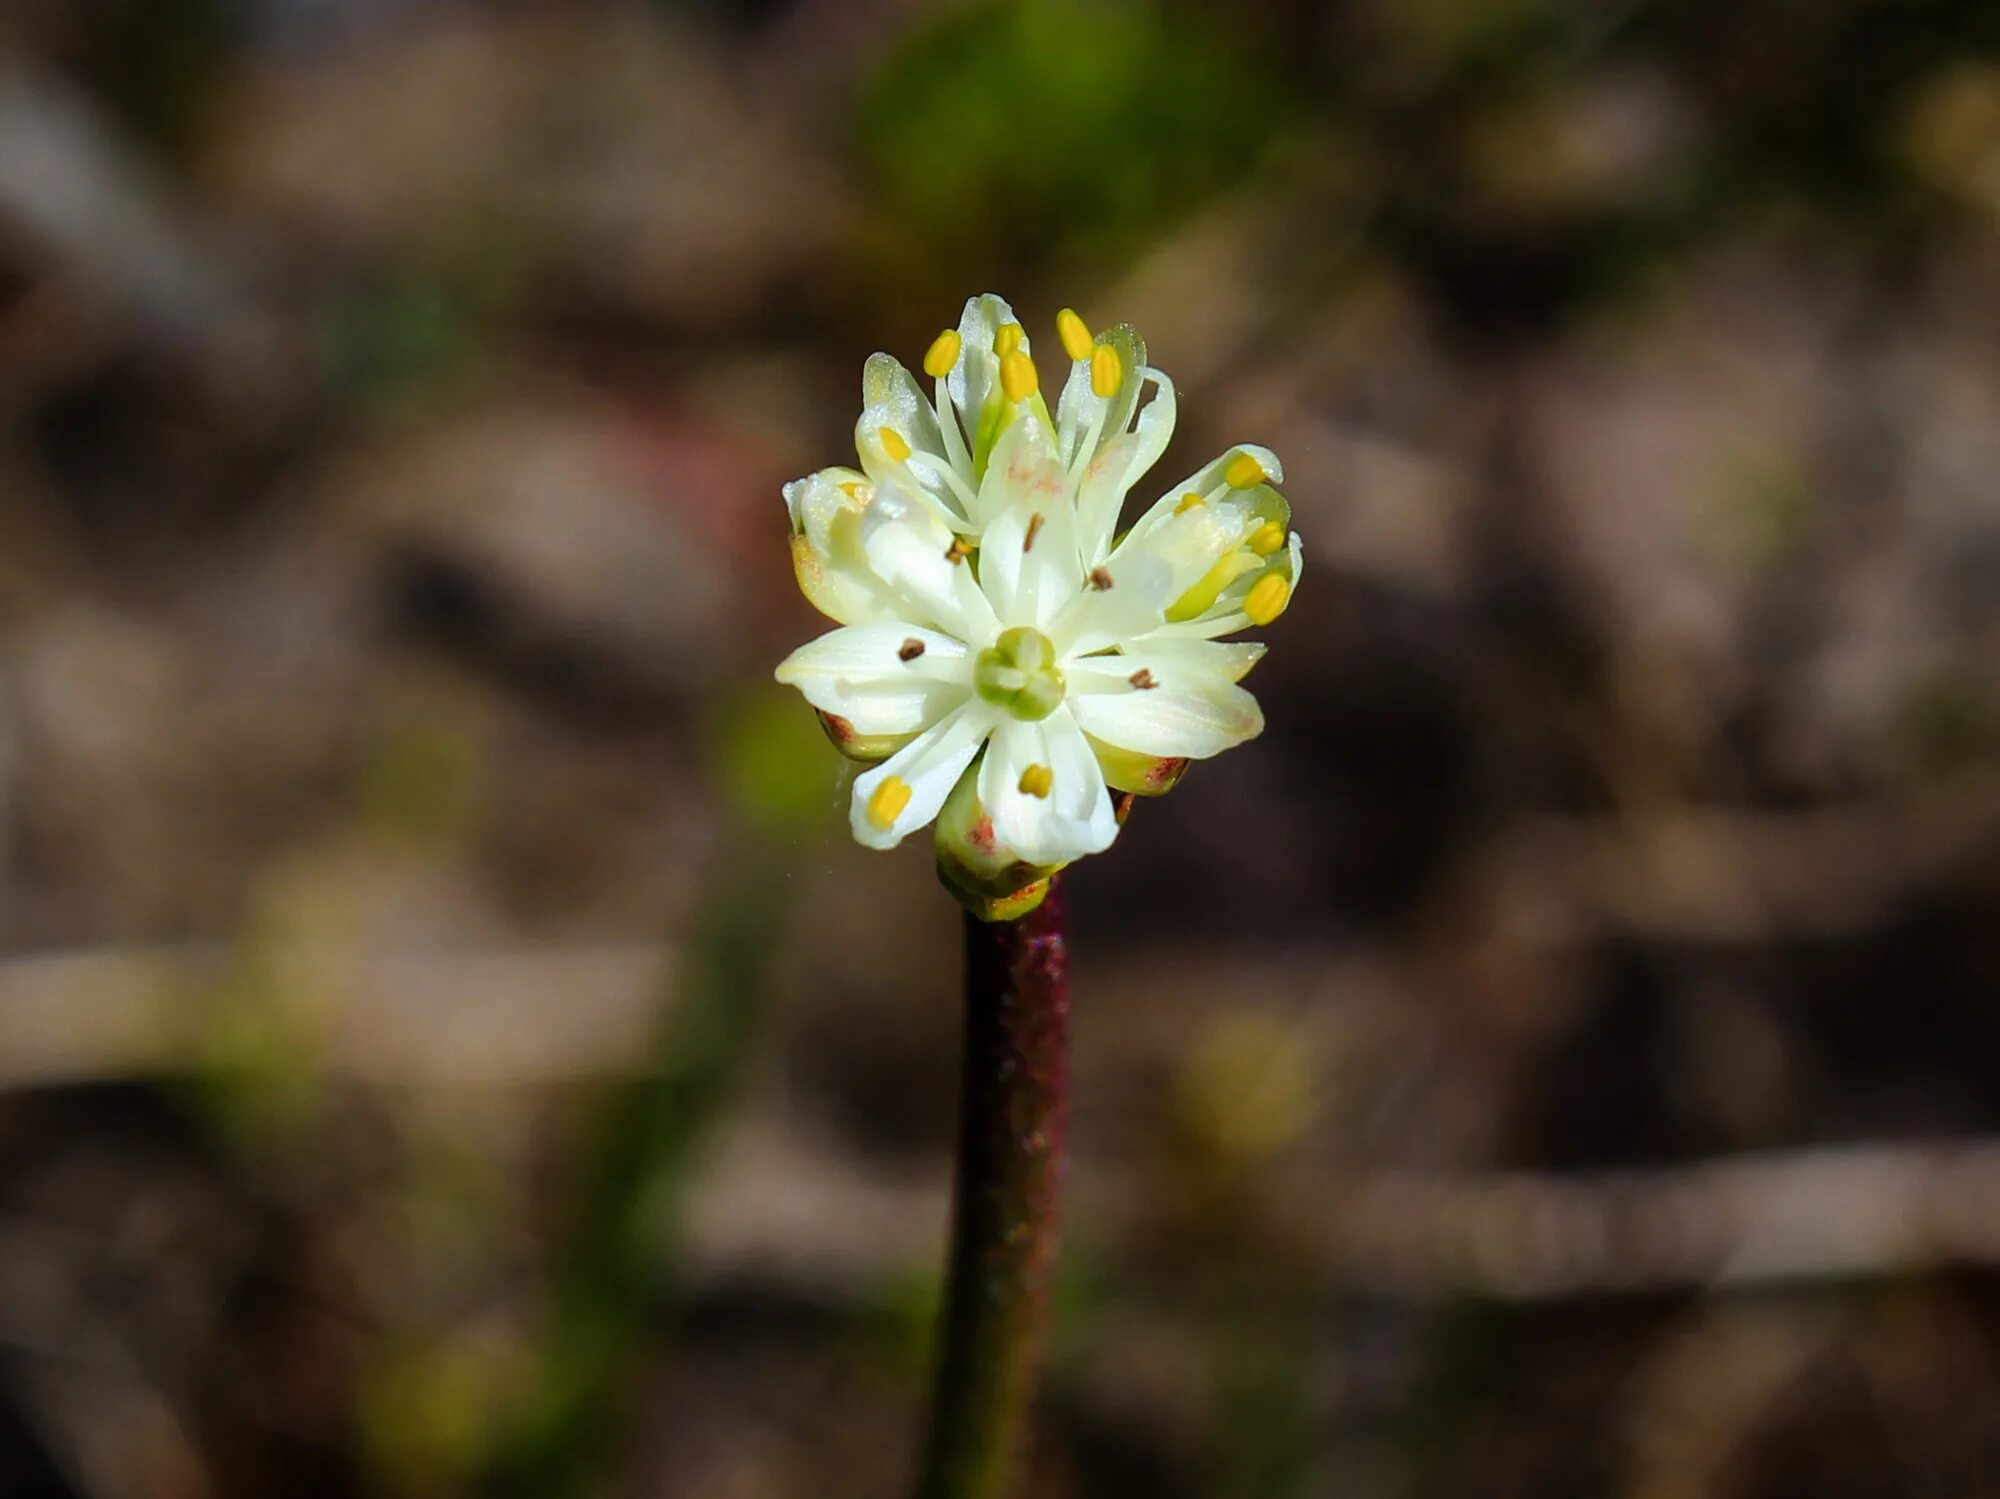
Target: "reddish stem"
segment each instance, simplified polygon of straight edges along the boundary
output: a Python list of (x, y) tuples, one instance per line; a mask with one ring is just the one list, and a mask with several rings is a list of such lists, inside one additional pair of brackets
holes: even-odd
[(1022, 1419), (1042, 1341), (1057, 1246), (1057, 1209), (1068, 1114), (1068, 999), (1064, 893), (1057, 879), (1040, 907), (1017, 921), (992, 923), (965, 917), (966, 1028), (952, 1238), (932, 1408), (916, 1499), (999, 1499), (1006, 1493), (1021, 1439)]

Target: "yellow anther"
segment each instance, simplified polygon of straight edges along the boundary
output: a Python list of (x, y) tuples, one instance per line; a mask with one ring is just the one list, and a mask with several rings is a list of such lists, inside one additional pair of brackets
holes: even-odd
[(1223, 477), (1226, 483), (1233, 489), (1244, 489), (1263, 483), (1267, 476), (1259, 460), (1249, 453), (1239, 452), (1226, 466)]
[(1190, 490), (1182, 495), (1175, 508), (1174, 514), (1179, 515), (1204, 504), (1203, 497), (1197, 492)]
[(1057, 314), (1056, 325), (1061, 343), (1068, 357), (1074, 362), (1091, 356), (1092, 336), (1087, 326), (1073, 309), (1064, 308)]
[(923, 362), (925, 373), (934, 379), (944, 378), (957, 362), (961, 346), (960, 333), (947, 328), (936, 337), (925, 354)]
[(1116, 350), (1109, 345), (1099, 345), (1091, 358), (1091, 385), (1093, 393), (1100, 398), (1109, 398), (1117, 393), (1122, 383), (1123, 369)]
[(887, 831), (911, 801), (912, 787), (899, 777), (891, 775), (884, 778), (873, 790), (866, 805), (866, 818), (874, 827)]
[(1003, 390), (1008, 400), (1019, 403), (1035, 394), (1038, 388), (1038, 376), (1035, 365), (1030, 357), (1016, 349), (1004, 354), (1000, 364), (1000, 374)]
[(1031, 764), (1023, 771), (1017, 787), (1021, 793), (1045, 800), (1051, 793), (1053, 781), (1052, 767), (1040, 764)]
[(1270, 556), (1283, 548), (1286, 542), (1286, 529), (1276, 521), (1268, 521), (1259, 527), (1248, 537), (1246, 545), (1259, 556)]
[(1182, 622), (1199, 617), (1215, 604), (1224, 589), (1242, 576), (1259, 568), (1260, 560), (1246, 549), (1236, 549), (1226, 553), (1165, 612), (1169, 622)]
[(1243, 602), (1244, 612), (1255, 625), (1262, 626), (1270, 623), (1283, 613), (1289, 601), (1290, 586), (1283, 577), (1274, 572), (1268, 572), (1251, 587)]
[(993, 352), (1002, 359), (1019, 349), (1024, 337), (1024, 329), (1017, 323), (1009, 323), (1002, 326), (997, 332), (994, 339)]
[(884, 426), (879, 429), (879, 438), (884, 449), (893, 462), (903, 462), (911, 458), (912, 450), (910, 444), (901, 434), (891, 427)]
[(859, 481), (848, 481), (838, 485), (839, 490), (850, 499), (855, 499), (859, 497), (860, 485)]

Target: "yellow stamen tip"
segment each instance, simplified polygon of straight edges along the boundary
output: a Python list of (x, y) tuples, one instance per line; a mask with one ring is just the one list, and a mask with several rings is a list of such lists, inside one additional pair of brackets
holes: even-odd
[(1019, 780), (1018, 789), (1023, 794), (1045, 799), (1051, 794), (1053, 780), (1052, 767), (1040, 764), (1031, 764), (1023, 772)]
[(1244, 599), (1243, 608), (1252, 623), (1259, 626), (1267, 625), (1283, 613), (1289, 602), (1290, 586), (1283, 577), (1270, 571), (1253, 585)]
[(996, 333), (993, 346), (994, 353), (1004, 359), (1008, 355), (1018, 350), (1024, 338), (1024, 329), (1017, 323), (1009, 323), (1002, 326)]
[(1038, 375), (1031, 357), (1017, 349), (1006, 353), (1001, 360), (1000, 375), (1003, 390), (1008, 400), (1019, 403), (1035, 394), (1038, 388)]
[(1203, 497), (1197, 492), (1190, 490), (1182, 495), (1174, 510), (1174, 514), (1179, 515), (1199, 506), (1204, 503)]
[(1065, 308), (1057, 314), (1056, 323), (1059, 337), (1066, 354), (1073, 362), (1091, 356), (1092, 336), (1087, 326), (1073, 309)]
[(1109, 398), (1117, 393), (1122, 383), (1123, 369), (1116, 350), (1109, 345), (1099, 345), (1091, 358), (1091, 385), (1093, 393), (1100, 398)]
[(891, 427), (884, 426), (879, 429), (879, 436), (884, 449), (893, 462), (903, 462), (911, 458), (912, 450), (910, 444), (901, 434)]
[(884, 778), (873, 790), (866, 805), (866, 818), (877, 829), (887, 831), (908, 805), (912, 796), (912, 787), (899, 777), (892, 775)]
[(1266, 477), (1265, 471), (1257, 458), (1248, 453), (1238, 453), (1226, 466), (1223, 476), (1226, 483), (1233, 489), (1244, 489), (1263, 483)]
[(961, 346), (961, 339), (958, 331), (947, 329), (939, 334), (929, 347), (924, 357), (923, 366), (926, 374), (934, 379), (943, 379), (957, 363)]
[(1261, 556), (1270, 556), (1284, 547), (1286, 540), (1286, 529), (1275, 521), (1269, 521), (1260, 526), (1246, 541), (1251, 551)]

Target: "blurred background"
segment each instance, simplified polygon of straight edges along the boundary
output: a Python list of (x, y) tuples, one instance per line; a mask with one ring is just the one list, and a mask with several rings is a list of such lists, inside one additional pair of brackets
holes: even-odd
[(0, 53), (0, 1492), (39, 1499), (518, 1495), (881, 1496), (899, 1491), (919, 1413), (943, 1233), (957, 1038), (956, 909), (934, 884), (927, 839), (875, 856), (846, 837), (838, 760), (770, 668), (819, 626), (790, 579), (780, 482), (850, 456), (861, 360), (880, 347), (913, 362), (971, 292), (1006, 294), (1039, 339), (1059, 306), (1140, 327), (1183, 400), (1162, 483), (1238, 439), (1279, 450), (1310, 564), (1255, 682), (1270, 730), (1135, 813), (1116, 851), (1073, 872), (1078, 1094), (1066, 1257), (1028, 1490), (1047, 1497), (1970, 1496), (2000, 1493), (2000, 15), (1986, 0), (1382, 0), (583, 3), (416, 0), (7, 0)]

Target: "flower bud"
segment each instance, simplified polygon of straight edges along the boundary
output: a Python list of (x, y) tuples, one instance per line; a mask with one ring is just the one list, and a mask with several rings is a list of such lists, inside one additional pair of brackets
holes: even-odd
[(961, 777), (938, 816), (935, 828), (937, 867), (941, 882), (974, 915), (983, 921), (1013, 920), (1035, 909), (1047, 894), (1049, 878), (1063, 866), (1038, 866), (1021, 858), (998, 840), (991, 819), (977, 796), (978, 765), (976, 761)]
[(822, 710), (815, 710), (821, 727), (828, 739), (844, 757), (862, 764), (876, 764), (894, 754), (911, 740), (912, 735), (864, 735), (857, 732), (853, 724), (845, 717)]
[(1086, 739), (1095, 755), (1108, 786), (1113, 790), (1149, 796), (1163, 795), (1176, 786), (1190, 764), (1187, 757), (1160, 757), (1114, 746), (1086, 733)]

